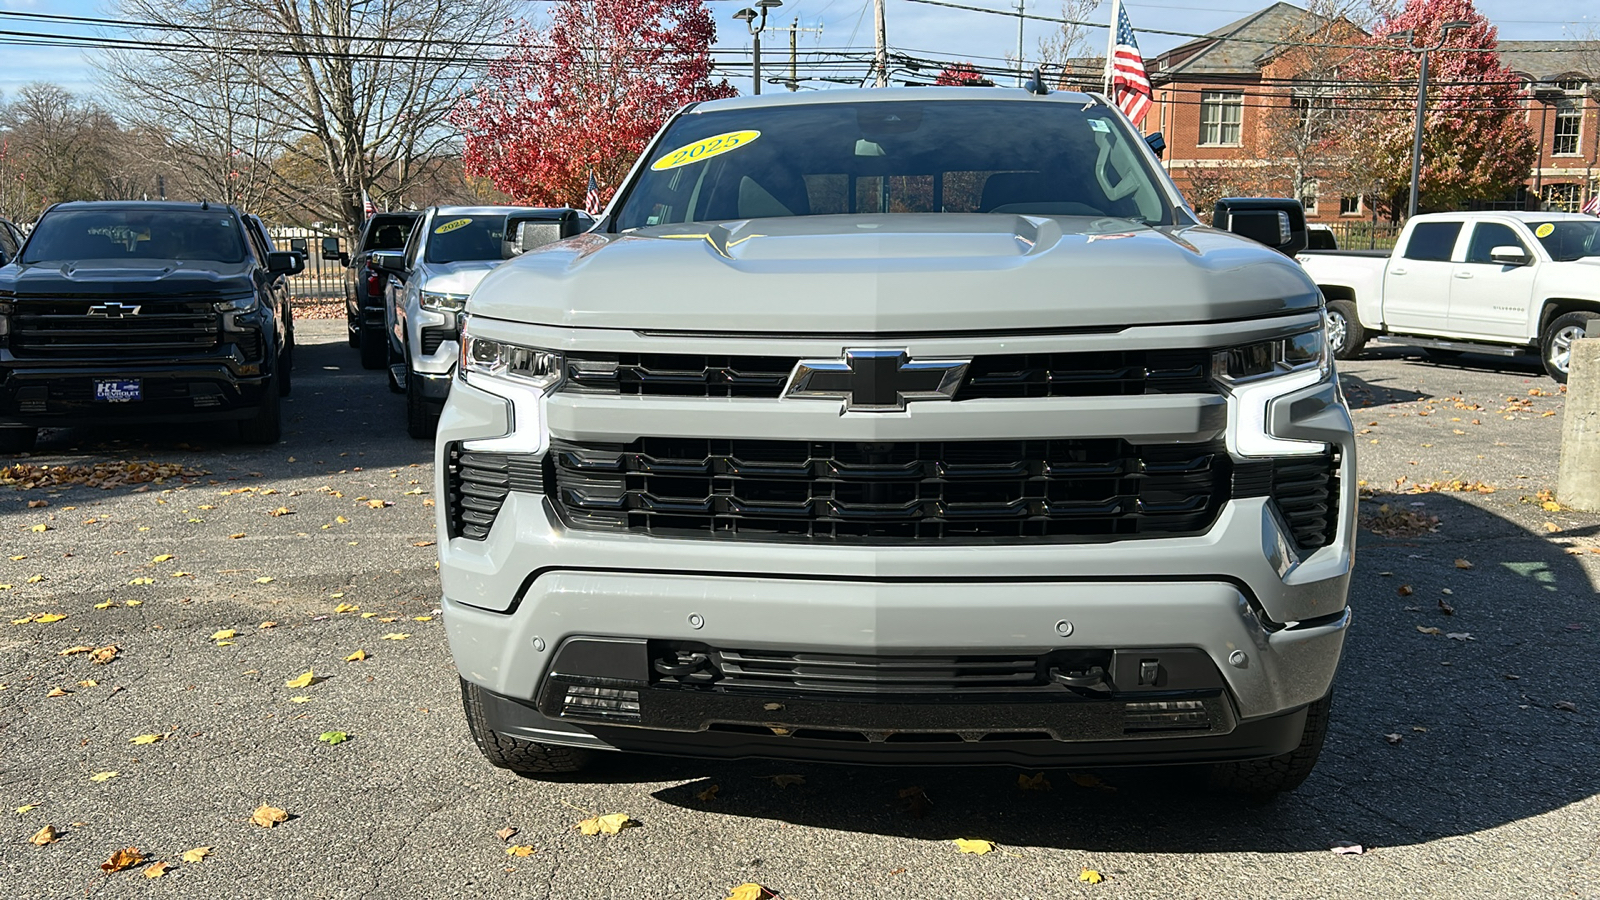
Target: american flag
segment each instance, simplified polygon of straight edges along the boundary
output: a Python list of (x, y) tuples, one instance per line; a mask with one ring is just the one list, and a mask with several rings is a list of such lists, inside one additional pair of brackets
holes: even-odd
[(590, 170), (585, 197), (585, 211), (591, 215), (598, 215), (602, 210), (598, 184), (592, 169)]
[(1152, 94), (1144, 63), (1126, 9), (1118, 2), (1117, 28), (1112, 57), (1112, 98), (1117, 106), (1124, 111), (1136, 126), (1141, 124), (1152, 103)]
[(1600, 191), (1596, 191), (1582, 207), (1580, 211), (1586, 214), (1600, 216)]
[(371, 218), (377, 211), (373, 202), (370, 198), (365, 188), (362, 189), (363, 210), (365, 218)]

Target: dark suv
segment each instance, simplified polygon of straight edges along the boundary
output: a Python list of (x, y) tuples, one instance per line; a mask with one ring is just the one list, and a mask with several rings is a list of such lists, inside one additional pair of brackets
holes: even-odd
[(236, 208), (205, 203), (113, 201), (62, 203), (45, 211), (16, 258), (0, 269), (0, 452), (30, 450), (40, 428), (106, 424), (237, 420), (243, 441), (272, 444), (280, 438), (280, 396), (289, 390), (289, 311), (284, 279), (304, 267), (298, 254), (273, 251)]
[(413, 211), (376, 213), (363, 226), (354, 256), (338, 251), (336, 238), (324, 240), (323, 259), (337, 260), (346, 266), (345, 285), (348, 337), (350, 346), (359, 348), (363, 367), (372, 370), (385, 368), (390, 361), (385, 316), (385, 288), (389, 275), (372, 263), (371, 256), (375, 252), (402, 251), (421, 213)]

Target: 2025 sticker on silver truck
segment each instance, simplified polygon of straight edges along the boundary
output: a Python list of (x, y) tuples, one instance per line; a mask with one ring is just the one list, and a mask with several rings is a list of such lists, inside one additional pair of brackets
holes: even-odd
[(601, 751), (887, 763), (1054, 765), (1207, 764), (1216, 784), (1264, 795), (1295, 787), (1310, 773), (1320, 748), (1347, 626), (1355, 480), (1350, 418), (1332, 370), (1319, 291), (1289, 255), (1199, 223), (1128, 120), (1098, 96), (1002, 89), (927, 88), (734, 99), (690, 106), (673, 117), (646, 151), (593, 231), (524, 254), (489, 273), (467, 301), (459, 374), (438, 427), (439, 539), (444, 614), (473, 736), (492, 764), (529, 774), (576, 771)]

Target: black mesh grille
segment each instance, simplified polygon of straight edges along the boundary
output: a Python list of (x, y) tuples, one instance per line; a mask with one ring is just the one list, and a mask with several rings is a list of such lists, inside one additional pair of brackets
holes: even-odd
[[(1211, 350), (1195, 349), (978, 356), (972, 361), (967, 378), (955, 395), (956, 400), (1066, 396), (1120, 396), (1173, 393), (1218, 393), (1208, 376)], [(777, 398), (799, 358), (793, 357), (726, 356), (693, 354), (570, 354), (567, 358), (567, 389), (583, 392), (634, 395)]]
[(445, 342), (453, 342), (459, 340), (459, 334), (455, 330), (440, 328), (422, 328), (421, 333), (421, 354), (426, 355), (433, 355)]
[(234, 335), (233, 339), (245, 359), (250, 360), (261, 359), (263, 346), (261, 332), (252, 330)]
[(877, 540), (1047, 538), (1085, 540), (1192, 534), (1208, 529), (1228, 494), (1230, 459), (1221, 443), (1137, 446), (1118, 439), (877, 443), (645, 438), (626, 445), (553, 445), (551, 452), (555, 503), (572, 527), (680, 536), (713, 535), (750, 539)]
[[(154, 300), (150, 301), (102, 299), (20, 298), (13, 302), (11, 349), (20, 357), (68, 357), (114, 352), (118, 357), (158, 355), (216, 348), (219, 336), (218, 315), (209, 301)], [(110, 314), (90, 314), (95, 306)]]
[(1316, 456), (1279, 458), (1274, 460), (1272, 497), (1288, 523), (1296, 544), (1301, 550), (1310, 550), (1330, 544), (1335, 536), (1338, 519), (1338, 482), (1339, 460), (1336, 454), (1327, 453)]
[[(990, 692), (1048, 685), (1048, 657), (1020, 655), (960, 656), (868, 656), (776, 651), (710, 649), (707, 654), (718, 687), (724, 690), (757, 689), (828, 693), (913, 693)], [(670, 676), (659, 675), (661, 681), (674, 681)], [(691, 676), (684, 683), (697, 683)]]
[(540, 458), (528, 455), (462, 451), (458, 445), (451, 445), (448, 455), (448, 468), (446, 476), (447, 503), (450, 536), (481, 540), (486, 539), (509, 491), (540, 492), (543, 487), (543, 470)]

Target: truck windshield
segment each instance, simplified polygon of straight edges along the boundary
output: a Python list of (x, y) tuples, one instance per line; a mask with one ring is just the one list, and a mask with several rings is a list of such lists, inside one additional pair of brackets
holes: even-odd
[(245, 260), (246, 249), (236, 217), (229, 210), (109, 208), (64, 209), (48, 211), (39, 221), (24, 249), (23, 263), (94, 260), (182, 260), (237, 264)]
[(1121, 217), (1149, 224), (1171, 224), (1172, 208), (1132, 135), (1108, 107), (1045, 101), (894, 100), (725, 110), (681, 116), (661, 139), (618, 211), (617, 230), (678, 223), (812, 215), (907, 213), (981, 213)]
[(1590, 256), (1600, 256), (1600, 221), (1567, 220), (1541, 223), (1529, 223), (1530, 228), (1552, 258), (1557, 261), (1571, 261)]
[(441, 212), (430, 222), (425, 255), (427, 262), (439, 264), (467, 261), (503, 260), (509, 257), (509, 246), (504, 242), (507, 217), (503, 215), (454, 215)]

